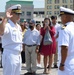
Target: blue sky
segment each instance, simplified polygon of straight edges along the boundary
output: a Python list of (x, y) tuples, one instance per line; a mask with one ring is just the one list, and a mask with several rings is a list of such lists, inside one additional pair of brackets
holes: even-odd
[[(43, 8), (44, 6), (44, 0), (34, 0), (33, 5), (34, 3), (34, 8)], [(0, 0), (0, 12), (4, 12), (5, 10), (5, 6), (7, 1), (10, 1), (8, 0)]]

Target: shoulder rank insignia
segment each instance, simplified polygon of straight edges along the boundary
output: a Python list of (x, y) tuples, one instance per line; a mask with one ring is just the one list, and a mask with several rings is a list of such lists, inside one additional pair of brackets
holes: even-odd
[(66, 28), (67, 25), (63, 25), (61, 29), (62, 29), (62, 30)]

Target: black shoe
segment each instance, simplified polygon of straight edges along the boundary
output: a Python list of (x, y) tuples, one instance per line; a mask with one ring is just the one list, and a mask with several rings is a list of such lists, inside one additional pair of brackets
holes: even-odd
[(32, 73), (30, 72), (28, 72), (23, 75), (32, 75)]
[(1, 65), (0, 68), (3, 68)]
[(46, 67), (49, 68), (49, 65)]
[(56, 66), (55, 64), (53, 68), (58, 68), (57, 64)]

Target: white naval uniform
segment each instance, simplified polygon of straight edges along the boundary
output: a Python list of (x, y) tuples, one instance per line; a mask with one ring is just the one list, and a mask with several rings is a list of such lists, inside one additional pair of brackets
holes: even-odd
[[(60, 31), (59, 40), (59, 46), (62, 46), (63, 45), (68, 47), (68, 53), (65, 63), (65, 67), (64, 65), (65, 70), (64, 71), (58, 70), (58, 75), (74, 75), (74, 23), (73, 22), (69, 22), (65, 24), (68, 25), (65, 27), (67, 28), (65, 28)], [(60, 53), (59, 55), (60, 59), (59, 58), (59, 62), (60, 64), (61, 57)]]
[[(20, 75), (21, 67), (21, 55), (20, 54), (22, 50), (22, 31), (20, 26), (16, 23), (16, 25), (10, 20), (8, 20), (8, 23), (4, 26), (6, 26), (5, 29), (4, 33), (2, 37), (2, 46), (4, 49), (2, 59), (3, 71), (3, 75)], [(17, 29), (16, 27), (17, 24)]]
[[(34, 28), (35, 29), (31, 31), (29, 28), (25, 33), (23, 41), (24, 44), (29, 45), (35, 45), (35, 46), (30, 46), (32, 47), (25, 46), (25, 53), (26, 57), (25, 55), (26, 59), (26, 63), (27, 71), (30, 72), (35, 72), (36, 70), (36, 61), (37, 55), (36, 50), (36, 45), (41, 45), (40, 44), (40, 35), (39, 31)], [(31, 66), (32, 63), (32, 68)]]

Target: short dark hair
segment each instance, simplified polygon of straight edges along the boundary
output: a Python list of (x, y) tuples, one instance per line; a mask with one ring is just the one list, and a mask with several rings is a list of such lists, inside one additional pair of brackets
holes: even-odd
[(57, 19), (57, 16), (51, 16), (51, 20), (56, 19)]
[(36, 28), (38, 25), (42, 26), (40, 24), (36, 24)]
[[(49, 20), (50, 24), (49, 22), (49, 26), (51, 26), (51, 22), (49, 18), (45, 18), (44, 21), (47, 20)], [(44, 25), (44, 24), (43, 23), (43, 25)]]

